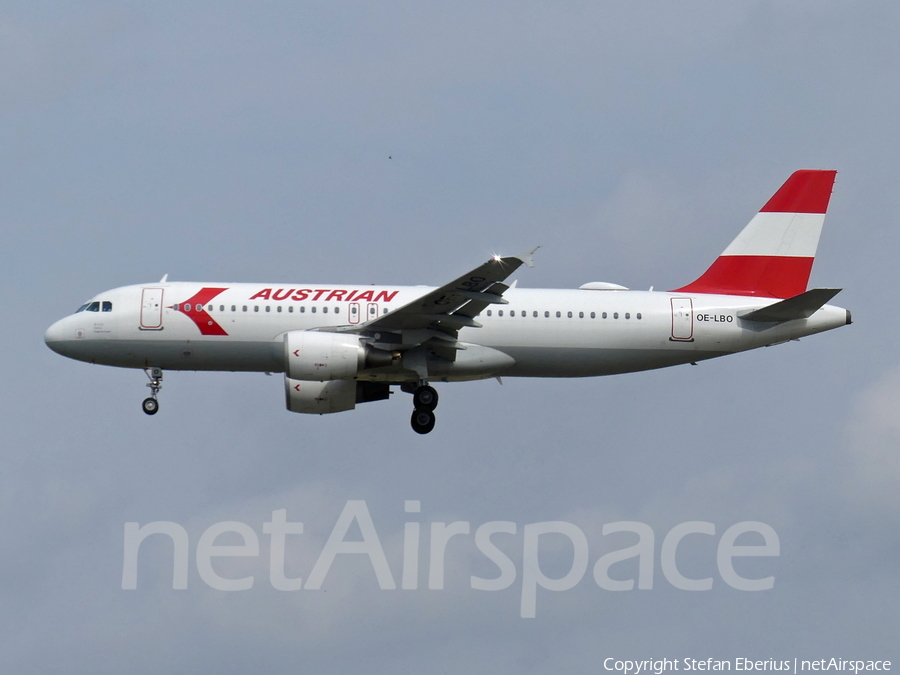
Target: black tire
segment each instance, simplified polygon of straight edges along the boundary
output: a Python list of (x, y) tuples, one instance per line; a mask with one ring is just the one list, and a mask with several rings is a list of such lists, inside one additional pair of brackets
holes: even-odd
[(413, 411), (411, 418), (411, 426), (416, 433), (423, 434), (427, 434), (433, 430), (435, 423), (435, 416), (433, 412), (429, 410), (418, 409)]
[(418, 410), (432, 411), (437, 407), (438, 401), (438, 395), (436, 389), (426, 385), (417, 388), (413, 395), (414, 407)]
[(154, 415), (158, 412), (159, 406), (157, 399), (151, 397), (147, 397), (142, 403), (142, 408), (144, 412), (148, 415)]

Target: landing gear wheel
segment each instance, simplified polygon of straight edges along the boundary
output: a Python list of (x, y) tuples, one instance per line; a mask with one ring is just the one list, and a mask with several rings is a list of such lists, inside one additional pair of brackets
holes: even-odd
[(163, 372), (161, 368), (157, 367), (144, 368), (145, 373), (150, 381), (146, 386), (151, 389), (151, 396), (145, 399), (142, 403), (142, 409), (148, 415), (154, 415), (158, 412), (159, 406), (157, 395), (162, 387)]
[(414, 391), (413, 396), (414, 407), (418, 410), (433, 411), (436, 407), (438, 403), (438, 395), (435, 389), (428, 385), (424, 385), (419, 387)]
[(423, 434), (427, 434), (433, 430), (435, 423), (435, 416), (433, 412), (429, 410), (417, 409), (413, 411), (411, 419), (411, 426), (416, 433)]
[(153, 415), (157, 413), (159, 408), (158, 400), (152, 397), (147, 397), (142, 403), (142, 408), (144, 412), (148, 415)]

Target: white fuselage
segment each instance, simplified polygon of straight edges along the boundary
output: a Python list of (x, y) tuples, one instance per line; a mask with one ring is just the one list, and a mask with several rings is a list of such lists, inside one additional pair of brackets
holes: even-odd
[[(774, 323), (742, 320), (738, 314), (774, 303), (771, 298), (702, 294), (617, 290), (511, 289), (503, 295), (509, 304), (492, 306), (476, 317), (482, 327), (465, 327), (458, 332), (461, 347), (485, 346), (510, 357), (485, 363), (480, 369), (476, 360), (458, 359), (465, 367), (435, 372), (431, 379), (448, 381), (501, 376), (544, 377), (584, 377), (638, 371), (687, 363), (774, 344), (849, 324), (849, 311), (827, 304), (808, 318)], [(96, 296), (83, 310), (62, 319), (49, 328), (44, 339), (55, 352), (83, 361), (120, 367), (195, 370), (284, 372), (284, 337), (287, 332), (362, 324), (431, 292), (433, 287), (337, 286), (273, 284), (232, 284), (167, 282), (117, 288)], [(411, 378), (402, 368), (360, 371), (356, 379), (402, 382)]]

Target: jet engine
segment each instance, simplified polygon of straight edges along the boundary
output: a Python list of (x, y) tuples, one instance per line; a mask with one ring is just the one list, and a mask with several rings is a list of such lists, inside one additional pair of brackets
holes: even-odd
[(355, 377), (360, 370), (390, 366), (395, 362), (395, 356), (390, 352), (374, 348), (362, 341), (359, 335), (313, 331), (290, 331), (284, 337), (285, 376), (292, 380), (317, 381), (343, 380)]
[(386, 383), (362, 382), (350, 379), (320, 382), (314, 381), (295, 380), (285, 375), (286, 408), (293, 412), (312, 414), (325, 414), (354, 409), (357, 403), (388, 399), (391, 387)]

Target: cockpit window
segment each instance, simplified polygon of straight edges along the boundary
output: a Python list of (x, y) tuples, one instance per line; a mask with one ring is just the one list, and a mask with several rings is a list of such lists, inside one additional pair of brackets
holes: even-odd
[(112, 310), (112, 302), (110, 301), (102, 301), (102, 311), (105, 312), (111, 312)]
[(100, 310), (100, 302), (96, 301), (90, 303), (86, 309), (86, 311), (95, 312), (99, 312)]
[(84, 311), (88, 308), (90, 303), (85, 303), (77, 309), (75, 313), (79, 313)]

